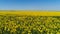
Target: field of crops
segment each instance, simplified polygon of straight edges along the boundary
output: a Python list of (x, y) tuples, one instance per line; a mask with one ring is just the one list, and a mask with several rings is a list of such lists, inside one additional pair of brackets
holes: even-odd
[[(60, 16), (40, 16), (42, 15), (38, 16), (40, 15), (36, 16), (30, 16), (34, 14), (28, 15), (22, 15), (8, 14), (4, 14), (4, 15), (0, 15), (0, 34), (60, 34)], [(0, 13), (1, 14), (1, 11)], [(22, 14), (22, 13), (21, 12), (21, 14)], [(35, 14), (36, 14), (36, 13), (35, 12)]]

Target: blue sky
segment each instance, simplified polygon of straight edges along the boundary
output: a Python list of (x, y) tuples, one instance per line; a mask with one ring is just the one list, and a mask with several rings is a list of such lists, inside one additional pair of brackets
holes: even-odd
[(0, 10), (60, 10), (60, 0), (0, 0)]

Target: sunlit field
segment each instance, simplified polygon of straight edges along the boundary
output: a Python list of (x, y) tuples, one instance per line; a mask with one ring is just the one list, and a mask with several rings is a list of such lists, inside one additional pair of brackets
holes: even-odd
[(59, 12), (54, 11), (56, 12), (52, 11), (54, 12), (50, 11), (0, 11), (0, 34), (60, 34), (60, 12), (58, 11)]

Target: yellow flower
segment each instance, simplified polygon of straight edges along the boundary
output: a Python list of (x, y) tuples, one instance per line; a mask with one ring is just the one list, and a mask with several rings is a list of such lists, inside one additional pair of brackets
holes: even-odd
[(12, 29), (11, 32), (16, 32), (16, 29)]
[(8, 28), (6, 27), (3, 29), (6, 30)]
[(36, 30), (36, 28), (33, 28), (33, 30)]
[(8, 30), (9, 31), (10, 31), (9, 27)]
[(54, 26), (54, 28), (57, 28), (57, 26)]
[(32, 31), (28, 30), (29, 33)]
[(58, 34), (60, 34), (60, 32), (55, 33)]
[(31, 34), (33, 33), (29, 33), (27, 34)]
[(25, 31), (23, 31), (22, 34), (25, 34)]

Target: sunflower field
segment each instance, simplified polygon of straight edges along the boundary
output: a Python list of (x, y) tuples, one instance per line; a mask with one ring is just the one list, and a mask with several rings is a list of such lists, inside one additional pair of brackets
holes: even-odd
[(24, 15), (0, 15), (0, 34), (60, 34), (60, 16), (34, 16), (28, 15), (30, 16)]

